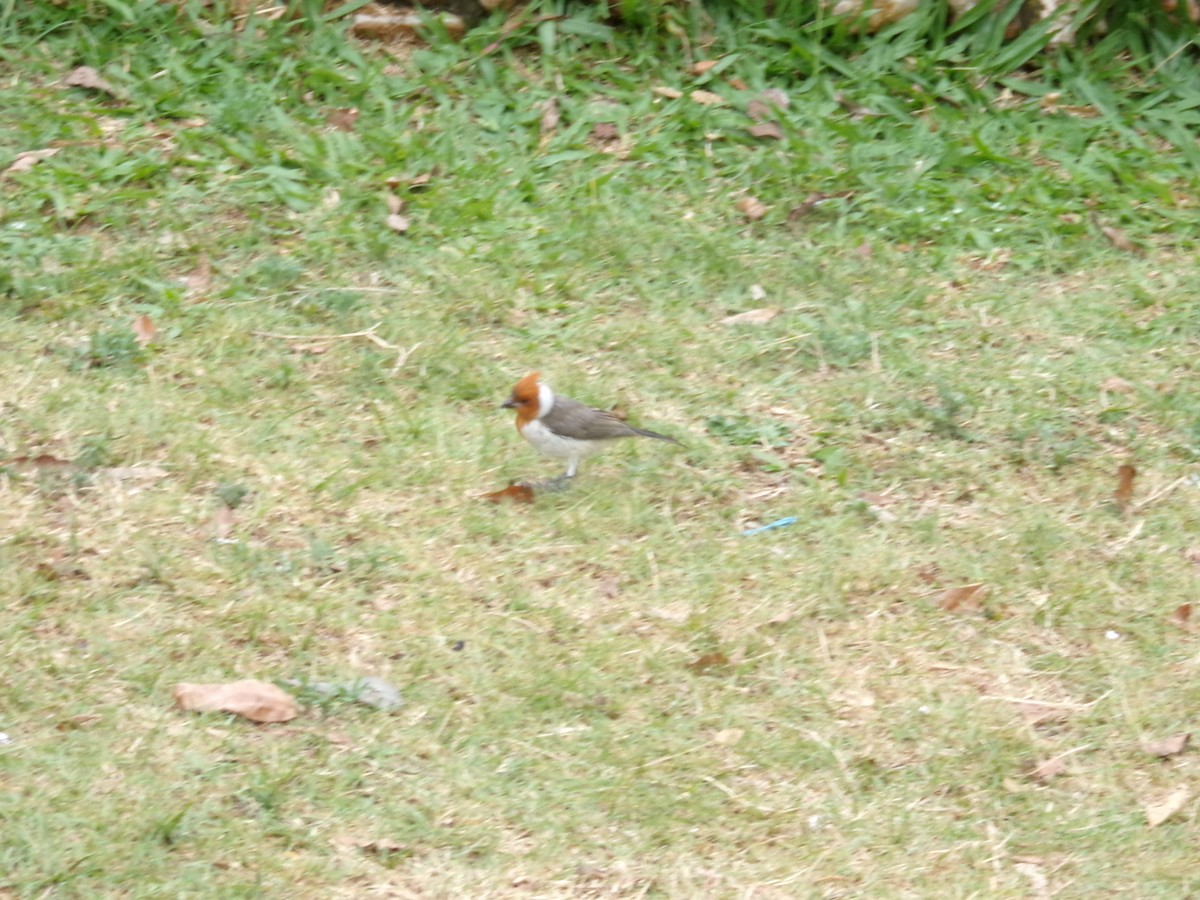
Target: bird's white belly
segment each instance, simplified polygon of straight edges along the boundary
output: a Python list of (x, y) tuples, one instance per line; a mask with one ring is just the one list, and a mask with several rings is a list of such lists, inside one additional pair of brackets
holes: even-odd
[(533, 420), (523, 427), (522, 434), (529, 444), (543, 454), (556, 458), (571, 460), (579, 460), (603, 449), (603, 442), (596, 440), (583, 440), (562, 436), (550, 430), (539, 420)]

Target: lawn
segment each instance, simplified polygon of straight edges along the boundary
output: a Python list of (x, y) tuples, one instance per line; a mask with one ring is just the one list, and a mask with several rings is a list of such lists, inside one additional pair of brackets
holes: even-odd
[[(0, 4), (0, 689), (0, 894), (18, 897), (1074, 897), (1195, 895), (1196, 754), (1185, 745), (1200, 701), (1200, 649), (1190, 616), (1200, 574), (1200, 335), (1195, 45), (1157, 32), (1052, 51), (1016, 70), (1011, 48), (910, 21), (875, 39), (748, 17), (672, 13), (667, 28), (610, 25), (588, 4), (487, 21), (457, 44), (438, 34), (392, 49), (356, 44), (340, 20), (229, 20), (163, 3)], [(502, 404), (516, 379), (536, 368), (557, 390), (684, 442), (630, 441), (586, 463), (571, 489), (521, 503), (487, 503), (482, 494), (562, 471), (522, 442)], [(300, 716), (273, 726), (175, 708), (174, 685), (247, 678), (280, 683), (302, 702)], [(354, 684), (369, 676), (397, 687), (405, 705), (389, 712), (359, 702)]]

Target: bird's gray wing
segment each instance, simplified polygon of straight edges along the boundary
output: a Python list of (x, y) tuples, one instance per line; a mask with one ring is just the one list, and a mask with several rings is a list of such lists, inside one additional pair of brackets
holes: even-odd
[(559, 434), (583, 440), (604, 440), (637, 435), (639, 433), (611, 413), (595, 409), (577, 401), (556, 395), (550, 411), (540, 418), (546, 427)]

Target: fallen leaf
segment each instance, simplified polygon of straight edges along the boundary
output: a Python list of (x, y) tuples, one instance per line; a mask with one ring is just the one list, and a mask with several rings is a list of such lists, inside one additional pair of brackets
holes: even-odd
[(1031, 862), (1016, 862), (1013, 866), (1014, 870), (1028, 880), (1034, 896), (1048, 898), (1052, 896), (1047, 876), (1041, 865)]
[(1114, 495), (1115, 502), (1119, 510), (1123, 512), (1127, 509), (1132, 497), (1134, 480), (1137, 473), (1136, 467), (1129, 464), (1123, 464), (1118, 467), (1118, 483)]
[(788, 222), (794, 222), (813, 213), (822, 202), (833, 199), (845, 199), (853, 196), (855, 192), (850, 190), (831, 193), (819, 192), (812, 192), (799, 204), (790, 210), (788, 216)]
[(977, 611), (982, 608), (982, 600), (986, 590), (984, 583), (976, 583), (947, 589), (943, 591), (938, 600), (938, 606), (946, 612), (962, 612)]
[(364, 853), (372, 855), (390, 855), (400, 853), (409, 853), (410, 849), (407, 845), (387, 839), (375, 839), (377, 840), (364, 841), (358, 844), (358, 848)]
[(1162, 758), (1178, 755), (1186, 749), (1190, 742), (1190, 733), (1181, 733), (1167, 738), (1155, 741), (1141, 741), (1141, 749), (1148, 754)]
[(717, 731), (712, 738), (712, 743), (722, 746), (731, 746), (739, 742), (745, 734), (744, 729), (734, 727)]
[(405, 216), (401, 214), (389, 214), (385, 220), (388, 227), (394, 231), (401, 234), (405, 233), (409, 230), (410, 224), (409, 219)]
[(143, 348), (154, 342), (157, 335), (157, 330), (151, 318), (148, 315), (144, 314), (134, 320), (131, 327), (137, 342)]
[(748, 90), (748, 86), (742, 79), (735, 77), (729, 77), (727, 80), (730, 86), (739, 91), (744, 91)]
[(405, 205), (404, 200), (392, 193), (385, 194), (385, 203), (390, 215), (397, 215), (403, 212)]
[(675, 88), (666, 86), (656, 86), (652, 88), (652, 92), (658, 96), (668, 99), (678, 99), (683, 96), (683, 92)]
[(1168, 619), (1171, 623), (1186, 630), (1190, 630), (1191, 626), (1190, 619), (1192, 612), (1192, 603), (1182, 603), (1169, 615)]
[(542, 105), (543, 112), (540, 124), (540, 132), (543, 137), (548, 137), (556, 130), (560, 120), (559, 106), (557, 97), (549, 97)]
[(747, 221), (756, 221), (762, 219), (767, 213), (769, 208), (755, 197), (750, 196), (746, 196), (739, 199), (735, 204), (736, 209), (743, 214)]
[(219, 542), (227, 542), (236, 522), (236, 512), (228, 506), (222, 505), (217, 510), (213, 518), (214, 537)]
[(69, 461), (63, 460), (48, 454), (41, 454), (34, 456), (21, 456), (9, 458), (1, 464), (5, 467), (23, 473), (49, 474), (70, 471), (76, 468), (75, 464)]
[(202, 254), (197, 260), (195, 268), (182, 279), (188, 296), (194, 298), (206, 294), (212, 286), (212, 269), (211, 262), (208, 256)]
[(417, 175), (408, 180), (407, 189), (415, 194), (427, 189), (431, 184), (433, 176), (433, 172), (426, 172)]
[(1116, 393), (1130, 393), (1134, 391), (1134, 385), (1119, 376), (1112, 376), (1104, 381), (1101, 386), (1101, 390)]
[(100, 91), (116, 98), (117, 92), (112, 85), (103, 78), (95, 68), (88, 66), (79, 66), (61, 80), (64, 86)]
[(1094, 214), (1092, 220), (1115, 249), (1137, 255), (1144, 255), (1144, 251), (1138, 246), (1121, 230), (1111, 226), (1104, 225)]
[(701, 60), (696, 62), (692, 66), (692, 73), (695, 75), (701, 75), (712, 69), (720, 60)]
[(601, 580), (598, 586), (601, 595), (607, 599), (616, 599), (621, 593), (620, 579), (614, 576), (610, 576)]
[(724, 98), (715, 93), (703, 90), (694, 90), (689, 95), (690, 99), (699, 104), (709, 106), (724, 104)]
[(718, 651), (702, 655), (692, 662), (686, 665), (688, 669), (697, 674), (702, 674), (711, 670), (724, 667), (728, 665), (729, 661), (726, 655)]
[(1027, 773), (1028, 777), (1039, 782), (1045, 783), (1068, 772), (1067, 766), (1063, 757), (1059, 756), (1044, 760), (1031, 766)]
[(594, 124), (590, 134), (590, 139), (596, 143), (609, 143), (613, 141), (619, 140), (620, 136), (617, 126), (611, 123), (599, 122)]
[(782, 128), (777, 122), (767, 121), (750, 126), (747, 130), (752, 137), (782, 140), (784, 136)]
[(185, 710), (200, 712), (226, 712), (236, 714), (260, 723), (272, 723), (289, 721), (297, 715), (296, 701), (287, 693), (273, 684), (251, 679), (221, 684), (207, 684), (179, 683), (174, 690), (174, 698), (178, 707)]
[(1148, 824), (1151, 828), (1159, 826), (1181, 811), (1190, 799), (1191, 793), (1187, 786), (1181, 786), (1160, 800), (1147, 805), (1145, 809)]
[(499, 503), (505, 500), (521, 503), (533, 503), (535, 495), (533, 488), (527, 485), (514, 483), (501, 490), (482, 495), (482, 499), (495, 503)]
[(4, 171), (3, 175), (23, 173), (30, 170), (39, 162), (58, 153), (61, 148), (46, 148), (39, 150), (25, 151), (18, 153), (14, 160)]
[(354, 130), (356, 122), (360, 114), (360, 110), (356, 107), (338, 108), (330, 110), (326, 115), (326, 123), (338, 130), (349, 132)]
[(773, 88), (767, 88), (760, 95), (761, 101), (775, 107), (780, 110), (785, 110), (789, 108), (790, 104), (790, 99), (788, 94), (781, 89)]
[(780, 314), (781, 309), (777, 307), (765, 307), (727, 316), (721, 320), (721, 324), (727, 325), (744, 324), (764, 324), (770, 321)]
[(774, 116), (774, 110), (766, 103), (758, 99), (749, 101), (746, 111), (748, 116), (757, 122), (772, 119)]

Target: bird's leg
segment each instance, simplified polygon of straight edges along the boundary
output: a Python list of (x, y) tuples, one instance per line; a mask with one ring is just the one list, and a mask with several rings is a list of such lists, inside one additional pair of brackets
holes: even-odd
[(573, 477), (564, 474), (552, 478), (540, 481), (531, 481), (518, 482), (519, 486), (527, 487), (536, 492), (543, 492), (547, 493), (564, 491), (570, 487), (573, 481)]

